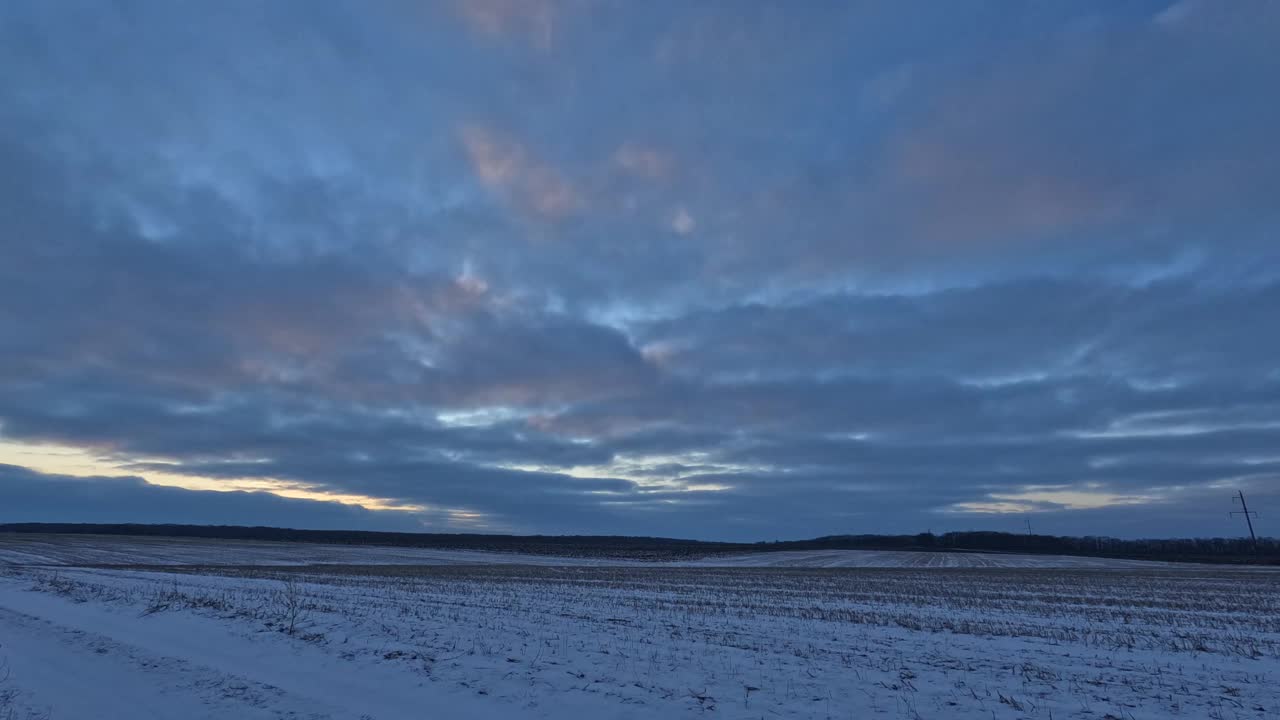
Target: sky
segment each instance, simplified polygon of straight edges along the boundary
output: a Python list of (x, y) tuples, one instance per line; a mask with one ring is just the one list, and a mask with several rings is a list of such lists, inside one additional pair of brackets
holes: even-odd
[(1280, 331), (1280, 4), (1269, 2), (873, 2), (546, 0), (10, 1), (0, 4), (0, 521), (175, 522), (398, 530), (650, 535), (735, 540), (978, 529), (1111, 536), (1241, 536), (1231, 496), (1243, 490), (1267, 535), (1280, 504)]

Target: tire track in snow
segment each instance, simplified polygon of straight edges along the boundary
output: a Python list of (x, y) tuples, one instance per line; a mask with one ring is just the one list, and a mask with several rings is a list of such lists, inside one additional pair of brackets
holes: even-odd
[(84, 720), (119, 717), (153, 720), (221, 718), (320, 720), (332, 717), (321, 707), (287, 695), (277, 688), (200, 666), (178, 658), (151, 655), (106, 636), (62, 626), (47, 620), (0, 606), (0, 652), (8, 661), (10, 672), (9, 683), (22, 693), (20, 701), (36, 712), (46, 711), (59, 720)]
[[(305, 642), (272, 632), (248, 634), (221, 619), (178, 613), (144, 616), (22, 589), (16, 584), (0, 582), (0, 657), (7, 657), (13, 673), (9, 684), (25, 692), (27, 705), (52, 709), (54, 720), (121, 718), (152, 720), (208, 720), (226, 718), (253, 720), (407, 720), (484, 718), (493, 701), (452, 691), (397, 663), (370, 666), (352, 663)], [(518, 708), (504, 708), (504, 717), (522, 717)]]

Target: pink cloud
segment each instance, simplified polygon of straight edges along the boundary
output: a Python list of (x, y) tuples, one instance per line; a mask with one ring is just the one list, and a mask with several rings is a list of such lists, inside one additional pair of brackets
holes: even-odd
[(539, 50), (546, 51), (553, 47), (559, 6), (548, 0), (457, 0), (455, 6), (461, 18), (477, 33), (492, 38), (504, 38), (515, 37), (523, 39)]
[(583, 204), (581, 195), (555, 168), (534, 158), (524, 145), (513, 139), (486, 128), (475, 125), (463, 126), (460, 135), (474, 172), (486, 186), (511, 200), (527, 211), (543, 219), (552, 220), (564, 219), (579, 210)]

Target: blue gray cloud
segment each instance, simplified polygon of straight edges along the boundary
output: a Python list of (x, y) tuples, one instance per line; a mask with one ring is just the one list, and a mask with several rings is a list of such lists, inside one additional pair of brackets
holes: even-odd
[[(292, 525), (658, 534), (733, 539), (1017, 526), (1031, 512), (1046, 532), (1230, 535), (1229, 497), (1236, 488), (1274, 499), (1280, 482), (1280, 342), (1271, 326), (1280, 314), (1280, 157), (1277, 147), (1280, 13), (1274, 3), (1140, 2), (1051, 6), (553, 1), (176, 3), (19, 3), (0, 9), (0, 453), (4, 519), (195, 519), (210, 489), (291, 492), (218, 495), (217, 521)], [(86, 458), (76, 478), (56, 458), (70, 451)], [(118, 501), (94, 504), (95, 487)]]

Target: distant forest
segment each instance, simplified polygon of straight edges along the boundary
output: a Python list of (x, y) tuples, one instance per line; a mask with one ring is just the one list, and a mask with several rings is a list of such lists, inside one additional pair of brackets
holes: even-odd
[(712, 542), (651, 537), (451, 534), (360, 531), (306, 530), (266, 527), (149, 524), (95, 524), (17, 523), (0, 525), (0, 532), (116, 535), (303, 542), (512, 552), (560, 556), (620, 558), (655, 561), (734, 553), (793, 550), (851, 549), (966, 551), (1072, 555), (1191, 562), (1280, 564), (1280, 538), (1259, 538), (1256, 550), (1248, 539), (1232, 538), (1144, 539), (1130, 540), (1102, 537), (1075, 537), (986, 532), (954, 532), (938, 535), (927, 533), (912, 535), (844, 535), (820, 537), (809, 540), (748, 543)]

